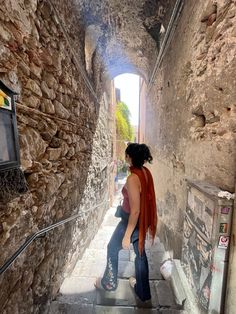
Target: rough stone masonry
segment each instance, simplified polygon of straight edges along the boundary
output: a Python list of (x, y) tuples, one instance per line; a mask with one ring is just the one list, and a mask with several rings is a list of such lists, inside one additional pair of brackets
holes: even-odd
[(155, 172), (157, 196), (160, 220), (160, 235), (176, 258), (181, 258), (182, 235), (187, 193), (186, 180), (205, 180), (225, 191), (234, 192), (235, 186), (236, 152), (235, 146), (236, 140), (236, 93), (235, 89), (236, 79), (236, 40), (235, 33), (236, 11), (236, 1), (189, 1), (184, 6), (174, 37), (159, 69), (149, 92), (148, 102), (146, 106), (148, 125), (146, 129), (146, 140), (155, 151)]
[[(147, 77), (150, 70), (149, 59), (154, 59), (157, 48), (157, 43), (146, 30), (159, 29), (164, 10), (162, 2), (150, 1), (150, 10), (146, 1), (133, 1), (129, 3), (112, 1), (79, 1), (11, 0), (1, 4), (0, 45), (0, 78), (10, 87), (19, 94), (16, 105), (22, 167), (29, 187), (28, 193), (1, 206), (0, 225), (1, 265), (6, 261), (30, 234), (63, 218), (92, 209), (92, 211), (84, 213), (75, 223), (71, 223), (50, 232), (45, 237), (34, 242), (14, 263), (1, 278), (0, 306), (2, 313), (39, 313), (45, 310), (49, 301), (59, 289), (64, 271), (68, 271), (68, 264), (72, 264), (76, 257), (82, 254), (87, 244), (95, 233), (108, 203), (108, 186), (112, 185), (112, 178), (109, 174), (112, 154), (111, 147), (111, 125), (112, 117), (107, 117), (110, 113), (111, 95), (109, 80), (120, 73), (131, 71)], [(96, 35), (91, 31), (96, 29)]]
[(73, 259), (81, 255), (95, 232), (108, 205), (108, 192), (111, 142), (109, 129), (108, 110), (99, 78), (102, 64), (97, 65), (96, 74), (88, 79), (85, 72), (84, 49), (84, 33), (79, 15), (74, 14), (72, 4), (68, 2), (26, 1), (8, 1), (1, 4), (0, 43), (0, 78), (10, 87), (19, 94), (16, 103), (21, 163), (29, 188), (28, 193), (0, 206), (0, 244), (1, 248), (0, 261), (1, 265), (13, 254), (29, 235), (60, 220), (71, 216), (79, 212), (82, 216), (75, 221), (47, 233), (46, 237), (35, 241), (0, 278), (0, 308), (2, 313), (37, 313), (43, 311), (51, 297), (55, 295), (61, 284), (66, 265), (73, 264)]
[[(51, 232), (30, 246), (0, 279), (0, 308), (3, 313), (43, 313), (50, 299), (54, 297), (62, 281), (63, 273), (78, 255), (82, 254), (87, 244), (95, 233), (106, 208), (111, 156), (111, 128), (108, 117), (111, 94), (109, 80), (122, 73), (129, 72), (140, 74), (148, 85), (159, 49), (169, 22), (175, 1), (139, 0), (126, 1), (104, 0), (47, 1), (43, 0), (10, 0), (1, 3), (0, 28), (0, 78), (19, 94), (17, 101), (17, 118), (19, 131), (21, 162), (29, 187), (28, 193), (0, 207), (0, 228), (1, 264), (14, 252), (28, 235), (63, 218), (103, 203), (92, 211), (86, 213), (75, 223), (71, 223)], [(186, 201), (186, 178), (207, 180), (223, 189), (233, 192), (235, 175), (235, 72), (236, 68), (235, 49), (236, 41), (235, 32), (236, 0), (198, 1), (185, 1), (172, 41), (148, 90), (148, 97), (145, 105), (146, 119), (145, 140), (150, 146), (156, 161), (152, 167), (155, 179), (160, 221), (160, 234), (175, 257), (180, 257), (184, 214)]]

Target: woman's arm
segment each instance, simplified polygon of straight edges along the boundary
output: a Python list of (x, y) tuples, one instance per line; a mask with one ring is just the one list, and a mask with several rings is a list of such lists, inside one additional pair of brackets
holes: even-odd
[(139, 179), (137, 175), (136, 174), (132, 174), (128, 177), (127, 182), (127, 187), (129, 199), (130, 209), (130, 213), (127, 228), (122, 242), (122, 246), (124, 249), (128, 249), (130, 245), (130, 242), (131, 236), (135, 228), (138, 221), (140, 210), (140, 192), (141, 188)]

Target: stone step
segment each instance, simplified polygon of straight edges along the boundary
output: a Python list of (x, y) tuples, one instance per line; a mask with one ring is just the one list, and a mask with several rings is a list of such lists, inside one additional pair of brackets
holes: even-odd
[[(102, 289), (98, 289), (97, 291), (96, 302), (97, 305), (112, 306), (137, 306), (141, 307), (143, 306), (143, 302), (142, 302), (136, 297), (134, 292), (132, 288), (131, 288), (128, 280), (123, 279), (119, 279), (118, 282), (118, 286), (116, 290), (117, 291), (109, 292), (105, 291)], [(151, 281), (150, 284), (152, 298), (151, 307), (157, 308), (156, 307), (158, 306), (157, 299), (155, 283), (154, 281)]]
[[(106, 263), (106, 249), (97, 249), (91, 248), (86, 250), (82, 260), (79, 260), (76, 264), (71, 276), (94, 277), (98, 277), (102, 276), (105, 269)], [(135, 254), (133, 250), (121, 250), (119, 254), (119, 260), (118, 277), (123, 278), (128, 278), (135, 275), (134, 260), (135, 262)], [(149, 279), (154, 280), (158, 280), (163, 279), (160, 270), (161, 263), (169, 257), (167, 253), (154, 250), (147, 250), (147, 255), (149, 263)]]
[(95, 312), (94, 305), (92, 304), (82, 304), (82, 305), (66, 303), (62, 303), (57, 301), (53, 301), (51, 304), (48, 314), (94, 314)]
[(60, 293), (58, 297), (57, 296), (57, 301), (66, 303), (88, 304), (92, 304), (96, 302), (96, 289), (94, 286), (96, 279), (95, 277), (80, 277), (70, 276), (72, 277), (67, 277), (64, 281), (60, 289)]
[[(87, 264), (81, 263), (77, 265), (74, 269), (72, 273), (72, 277), (100, 277), (103, 275), (106, 265), (106, 260), (104, 259), (99, 261), (99, 265), (96, 261), (93, 261), (87, 260)], [(132, 262), (124, 260), (120, 260), (118, 266), (118, 277), (120, 278), (124, 278), (128, 279), (130, 277), (135, 276), (135, 269), (134, 262)], [(159, 280), (163, 279), (163, 278), (160, 272), (160, 263), (156, 262), (158, 263), (149, 263), (149, 279), (152, 280)]]
[(158, 310), (158, 314), (188, 314), (192, 312), (187, 312), (183, 310), (172, 309), (168, 309), (168, 308), (166, 309), (160, 309)]
[(144, 305), (135, 295), (134, 290), (129, 286), (128, 278), (135, 275), (135, 255), (132, 244), (129, 250), (121, 250), (119, 253), (119, 262), (118, 273), (119, 281), (117, 290), (114, 292), (109, 292), (99, 289), (95, 289), (94, 284), (96, 277), (102, 277), (105, 269), (106, 263), (107, 245), (119, 219), (114, 217), (115, 208), (111, 208), (106, 216), (101, 228), (85, 252), (82, 259), (77, 262), (75, 267), (70, 276), (66, 277), (60, 289), (60, 293), (57, 298), (52, 304), (51, 309), (49, 314), (73, 314), (77, 313), (88, 314), (95, 313), (102, 314), (108, 313), (121, 314), (138, 313), (143, 314), (161, 313), (174, 314), (181, 313), (177, 305), (169, 282), (164, 281), (160, 271), (160, 266), (162, 262), (170, 257), (168, 253), (164, 251), (164, 247), (159, 238), (155, 238), (153, 245), (149, 238), (146, 239), (146, 252), (149, 263), (149, 275), (152, 298), (152, 302)]
[(152, 308), (152, 309), (127, 306), (106, 306), (89, 304), (87, 305), (69, 304), (61, 303), (57, 301), (53, 301), (52, 303), (48, 314), (154, 314), (152, 313), (159, 314), (190, 314), (185, 311), (172, 309)]
[[(124, 261), (119, 261), (118, 268), (118, 277), (120, 278), (124, 278), (135, 277), (135, 269), (134, 262)], [(149, 279), (152, 280), (159, 280), (163, 279), (163, 278), (160, 272), (160, 263), (156, 262), (157, 263), (149, 263)]]
[[(133, 289), (131, 288), (127, 279), (118, 279), (118, 286), (117, 290), (113, 292), (109, 292), (102, 290), (95, 290), (94, 283), (96, 279), (95, 277), (74, 277), (69, 277), (64, 280), (63, 284), (60, 289), (60, 295), (57, 300), (61, 302), (82, 304), (83, 303), (89, 304), (90, 303), (94, 303), (102, 305), (125, 305), (136, 306), (138, 301), (134, 294)], [(169, 282), (164, 280), (156, 281), (150, 281), (151, 292), (152, 296), (152, 303), (154, 307), (160, 306), (165, 307), (176, 307), (175, 297)]]
[(126, 306), (128, 307), (123, 306), (117, 307), (119, 306), (102, 306), (96, 305), (95, 308), (95, 313), (98, 314), (150, 314), (157, 313), (157, 309), (148, 309), (142, 308), (132, 307)]
[[(92, 262), (93, 261), (103, 260), (105, 259), (106, 261), (106, 256), (107, 252), (106, 248), (102, 249), (101, 248), (97, 248), (91, 247), (93, 248), (86, 249), (82, 259), (78, 260), (78, 264), (82, 262), (84, 260)], [(151, 262), (156, 262), (161, 263), (165, 260), (166, 260), (170, 257), (168, 253), (164, 251), (162, 251), (151, 249), (147, 249), (146, 252), (147, 257), (150, 263)], [(134, 261), (135, 259), (135, 255), (134, 251), (131, 246), (131, 250), (121, 250), (119, 253), (119, 260)]]
[(175, 297), (171, 286), (170, 282), (165, 280), (162, 280), (155, 283), (156, 292), (158, 300), (158, 304), (162, 307), (176, 307), (177, 305), (175, 301)]
[(72, 276), (83, 277), (100, 277), (103, 275), (106, 265), (106, 259), (102, 259), (104, 260), (95, 261), (91, 261), (87, 260), (87, 262), (79, 263), (77, 263), (72, 273)]
[(89, 259), (90, 260), (99, 260), (100, 262), (100, 259), (106, 259), (107, 250), (105, 249), (100, 249), (92, 248), (88, 248), (90, 249), (86, 249), (83, 255), (83, 256), (82, 260), (77, 261), (80, 262), (83, 260), (87, 260), (86, 261)]

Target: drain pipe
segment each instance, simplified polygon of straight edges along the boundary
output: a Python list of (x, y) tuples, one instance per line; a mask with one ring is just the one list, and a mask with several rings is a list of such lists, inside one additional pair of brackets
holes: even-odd
[[(231, 238), (230, 248), (229, 252), (229, 256), (228, 269), (226, 285), (225, 302), (224, 314), (228, 314), (233, 313), (236, 307), (236, 301), (235, 297), (236, 291), (236, 271), (235, 267), (236, 257), (236, 196), (235, 196), (234, 201), (234, 207), (232, 217)], [(236, 195), (236, 181), (235, 183), (235, 195)]]
[(175, 29), (177, 25), (177, 22), (182, 10), (184, 4), (184, 0), (177, 0), (174, 7), (168, 26), (166, 31), (165, 36), (161, 45), (161, 47), (156, 60), (155, 65), (152, 72), (151, 77), (148, 83), (147, 89), (147, 93), (149, 93), (157, 71), (159, 68), (163, 59), (165, 53), (173, 37)]

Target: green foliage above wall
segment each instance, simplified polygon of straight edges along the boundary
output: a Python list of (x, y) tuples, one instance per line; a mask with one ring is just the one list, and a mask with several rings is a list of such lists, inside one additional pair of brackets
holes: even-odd
[(116, 125), (117, 139), (119, 140), (128, 141), (132, 141), (134, 137), (134, 131), (132, 125), (131, 127), (130, 119), (130, 115), (131, 115), (127, 105), (123, 102), (118, 102), (116, 106), (116, 110), (115, 114), (116, 118)]

